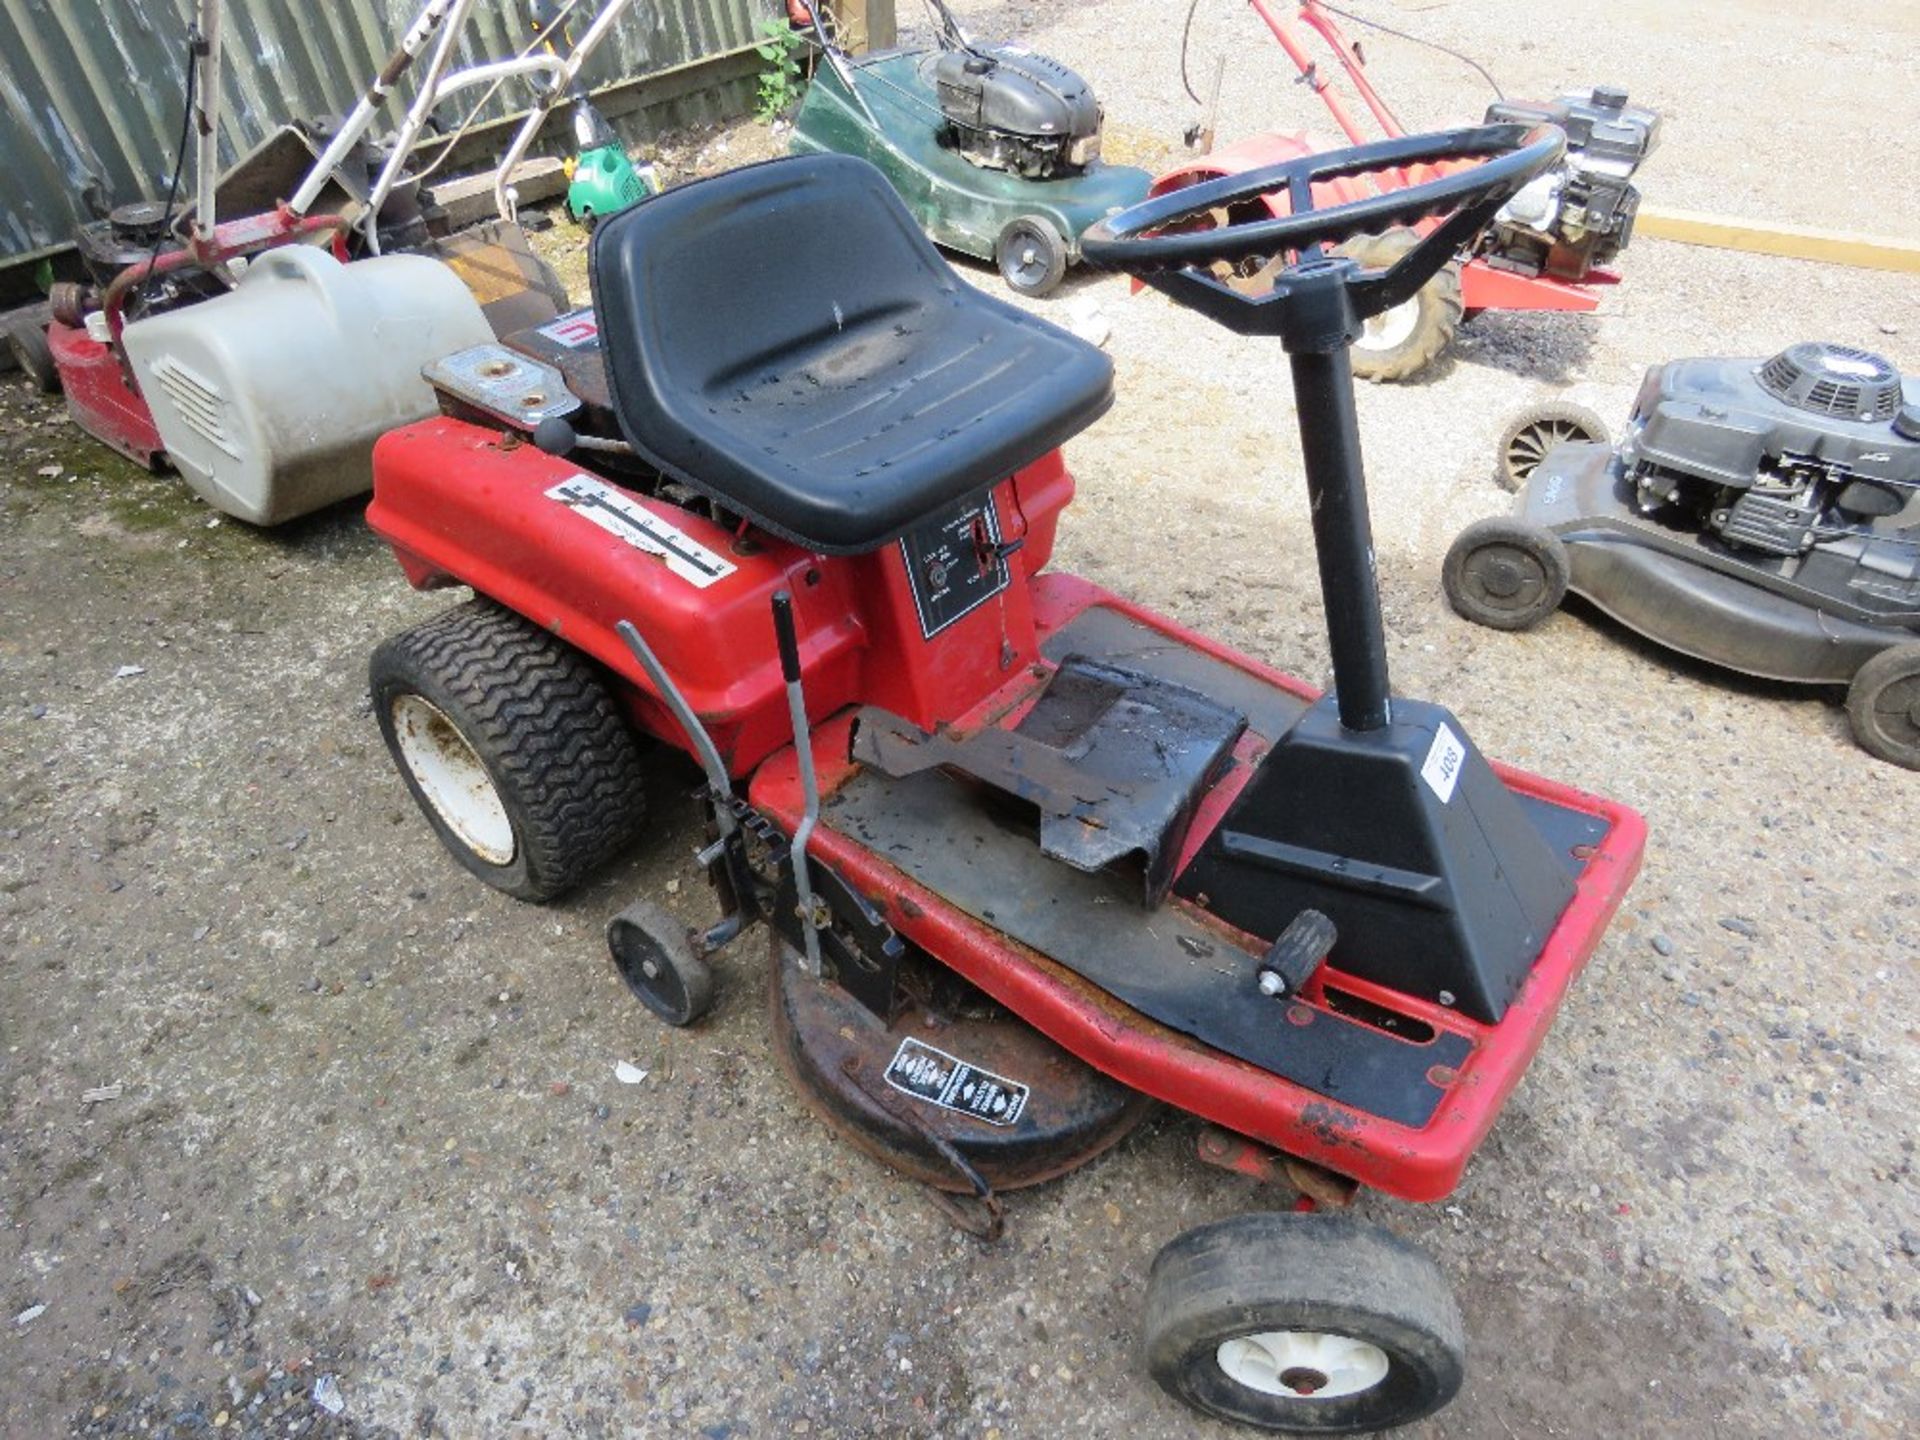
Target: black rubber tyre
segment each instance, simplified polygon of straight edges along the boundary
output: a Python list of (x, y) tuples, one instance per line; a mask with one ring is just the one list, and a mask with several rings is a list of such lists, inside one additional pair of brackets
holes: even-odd
[(1442, 584), (1451, 606), (1464, 618), (1495, 629), (1514, 631), (1530, 628), (1555, 611), (1567, 594), (1570, 572), (1565, 546), (1550, 530), (1501, 516), (1470, 524), (1455, 540), (1443, 561)]
[(1496, 478), (1503, 488), (1513, 493), (1521, 490), (1545, 456), (1560, 443), (1607, 443), (1610, 437), (1604, 420), (1588, 408), (1561, 401), (1547, 401), (1527, 407), (1514, 417), (1503, 432), (1496, 450)]
[(1007, 284), (1018, 293), (1037, 298), (1049, 294), (1062, 282), (1067, 266), (1067, 248), (1065, 240), (1056, 226), (1044, 216), (1030, 215), (1015, 218), (1003, 228), (993, 247), (995, 263)]
[[(1430, 366), (1451, 344), (1464, 315), (1459, 264), (1452, 261), (1432, 278), (1412, 300), (1367, 321), (1365, 331), (1349, 352), (1355, 376), (1377, 382), (1392, 382), (1412, 379)], [(1402, 228), (1378, 235), (1360, 236), (1337, 247), (1336, 251), (1370, 268), (1388, 268), (1416, 246), (1420, 237)]]
[(62, 388), (60, 377), (48, 342), (45, 321), (21, 320), (12, 322), (6, 329), (6, 342), (13, 359), (30, 382), (40, 393), (50, 395), (59, 393)]
[(1909, 769), (1920, 770), (1920, 644), (1901, 644), (1878, 653), (1857, 671), (1848, 690), (1847, 713), (1857, 743), (1875, 757)]
[(700, 1019), (712, 1005), (715, 987), (710, 967), (695, 954), (686, 928), (663, 907), (643, 899), (629, 905), (608, 924), (607, 939), (615, 969), (632, 993), (658, 1017), (673, 1026), (686, 1026)]
[(554, 636), (483, 599), (460, 605), (381, 644), (370, 661), (373, 711), (397, 767), (440, 840), (467, 869), (496, 888), (525, 901), (544, 902), (565, 893), (637, 838), (644, 815), (644, 790), (636, 738), (593, 664)]
[(1405, 1241), (1345, 1216), (1268, 1212), (1244, 1215), (1184, 1232), (1157, 1254), (1148, 1283), (1144, 1328), (1146, 1360), (1155, 1380), (1174, 1397), (1208, 1415), (1269, 1430), (1318, 1435), (1366, 1433), (1402, 1425), (1437, 1412), (1455, 1396), (1464, 1378), (1466, 1331), (1448, 1284), (1433, 1260)]

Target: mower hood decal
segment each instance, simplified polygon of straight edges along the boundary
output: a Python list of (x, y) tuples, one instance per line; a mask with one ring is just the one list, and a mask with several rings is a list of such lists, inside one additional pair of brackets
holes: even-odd
[(702, 590), (734, 573), (737, 566), (696, 541), (667, 520), (612, 486), (581, 473), (544, 492), (548, 497), (574, 510), (577, 514), (643, 552), (662, 558), (670, 572)]

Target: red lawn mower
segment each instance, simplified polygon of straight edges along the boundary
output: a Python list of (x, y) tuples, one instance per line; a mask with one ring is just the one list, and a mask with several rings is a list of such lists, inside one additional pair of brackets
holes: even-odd
[[(722, 913), (698, 933), (643, 899), (608, 928), (617, 973), (668, 1024), (694, 1023), (714, 997), (713, 956), (765, 921), (775, 1045), (807, 1103), (865, 1149), (931, 1186), (954, 1221), (990, 1237), (1001, 1225), (1001, 1192), (1066, 1172), (1114, 1143), (1156, 1099), (1203, 1118), (1202, 1158), (1298, 1188), (1295, 1212), (1248, 1214), (1188, 1231), (1161, 1250), (1146, 1286), (1145, 1357), (1162, 1386), (1203, 1412), (1271, 1429), (1337, 1434), (1404, 1423), (1445, 1405), (1463, 1380), (1463, 1322), (1438, 1267), (1399, 1239), (1335, 1213), (1363, 1183), (1420, 1202), (1451, 1192), (1636, 873), (1645, 828), (1622, 806), (1487, 762), (1445, 708), (1390, 695), (1347, 351), (1368, 316), (1410, 297), (1564, 148), (1557, 129), (1496, 124), (1305, 158), (1146, 201), (1093, 227), (1085, 251), (1244, 332), (1277, 335), (1292, 358), (1337, 687), (1328, 695), (1046, 563), (1073, 484), (1058, 448), (1110, 405), (1111, 364), (1099, 351), (957, 279), (873, 166), (834, 154), (776, 160), (671, 190), (601, 224), (590, 252), (595, 308), (434, 366), (445, 413), (382, 438), (369, 517), (417, 587), (470, 585), (475, 598), (380, 645), (370, 664), (375, 715), (407, 786), (459, 862), (510, 895), (547, 900), (644, 835), (638, 746), (654, 741), (691, 754), (705, 771), (706, 866)], [(1444, 220), (1391, 268), (1371, 271), (1319, 247), (1436, 215)], [(1318, 211), (1312, 188), (1413, 164), (1449, 167), (1427, 181)], [(1301, 256), (1256, 300), (1203, 268), (1282, 251)], [(1295, 214), (1194, 232), (1184, 222), (1277, 191), (1295, 196)]]
[[(1630, 180), (1657, 144), (1659, 121), (1653, 111), (1628, 105), (1625, 90), (1600, 86), (1547, 103), (1498, 101), (1487, 109), (1484, 123), (1553, 123), (1569, 136), (1565, 154), (1511, 197), (1483, 230), (1412, 299), (1368, 319), (1351, 355), (1354, 373), (1379, 382), (1414, 378), (1449, 347), (1461, 321), (1488, 309), (1592, 312), (1598, 305), (1600, 288), (1620, 280), (1609, 267), (1630, 240), (1640, 195)], [(1303, 132), (1260, 132), (1158, 176), (1150, 192), (1156, 196), (1221, 176), (1247, 173), (1333, 148), (1325, 137)], [(1366, 74), (1364, 54), (1319, 0), (1304, 0), (1295, 19), (1335, 54), (1353, 90), (1385, 138), (1402, 138), (1406, 132)], [(1301, 34), (1268, 0), (1247, 0), (1351, 145), (1362, 145), (1370, 137), (1311, 55)], [(1435, 173), (1418, 165), (1389, 167), (1364, 179), (1329, 179), (1315, 194), (1323, 208), (1362, 198), (1375, 190), (1419, 183)], [(1366, 267), (1390, 266), (1434, 227), (1431, 220), (1413, 228), (1358, 237), (1342, 248)], [(1231, 284), (1258, 293), (1288, 258), (1254, 253), (1219, 271)], [(1287, 197), (1273, 193), (1246, 203), (1277, 215), (1287, 214)], [(1200, 215), (1194, 223), (1244, 218)], [(1211, 119), (1194, 135), (1211, 133)]]

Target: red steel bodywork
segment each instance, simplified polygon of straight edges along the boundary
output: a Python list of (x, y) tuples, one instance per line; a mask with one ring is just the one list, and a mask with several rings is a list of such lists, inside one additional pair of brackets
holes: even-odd
[[(1477, 257), (1461, 268), (1461, 300), (1467, 313), (1490, 309), (1591, 312), (1600, 300), (1593, 288), (1619, 283), (1617, 273), (1595, 268), (1578, 283), (1500, 269)], [(1258, 133), (1172, 169), (1154, 180), (1149, 193), (1157, 196), (1206, 180), (1244, 173), (1338, 148), (1331, 140), (1307, 131)], [(1317, 0), (1305, 0), (1296, 19), (1316, 33), (1339, 58), (1351, 85), (1387, 139), (1405, 136), (1404, 127), (1370, 83), (1362, 55)], [(1362, 145), (1371, 139), (1287, 22), (1266, 0), (1248, 0), (1310, 87), (1320, 98), (1349, 144)], [(1366, 197), (1372, 188), (1349, 178), (1314, 186), (1315, 205), (1322, 208)], [(1447, 167), (1415, 166), (1374, 176), (1374, 183), (1385, 185), (1396, 172), (1403, 187), (1433, 178)], [(1277, 217), (1291, 212), (1285, 195), (1263, 196), (1263, 203)], [(1441, 223), (1435, 216), (1413, 226), (1425, 234)]]
[(93, 340), (84, 330), (51, 321), (47, 333), (49, 348), (58, 371), (69, 414), (79, 427), (115, 451), (150, 469), (158, 468), (166, 451), (146, 401), (132, 388), (120, 353), (115, 347)]
[[(1027, 542), (1010, 557), (1007, 589), (928, 640), (922, 637), (898, 546), (854, 557), (823, 557), (754, 531), (731, 532), (670, 502), (630, 496), (739, 568), (703, 591), (546, 495), (581, 469), (490, 427), (441, 417), (399, 429), (377, 443), (370, 525), (388, 540), (415, 586), (466, 584), (569, 640), (621, 678), (639, 724), (672, 745), (690, 747), (612, 628), (628, 618), (645, 634), (758, 809), (791, 833), (803, 804), (769, 608), (776, 589), (793, 594), (820, 787), (829, 794), (856, 772), (847, 755), (855, 706), (878, 704), (923, 726), (962, 732), (1015, 721), (1042, 691), (1052, 668), (1039, 655), (1043, 639), (1090, 606), (1105, 606), (1307, 701), (1317, 693), (1300, 682), (1072, 576), (1042, 575), (1073, 482), (1057, 452), (1007, 479), (993, 494), (1003, 537)], [(963, 912), (833, 826), (830, 806), (811, 848), (879, 906), (895, 928), (1088, 1063), (1133, 1087), (1252, 1138), (1398, 1196), (1426, 1202), (1448, 1194), (1535, 1052), (1572, 980), (1591, 955), (1638, 868), (1645, 825), (1630, 809), (1504, 767), (1498, 772), (1514, 789), (1602, 818), (1609, 828), (1580, 875), (1576, 895), (1502, 1022), (1491, 1026), (1347, 975), (1318, 977), (1286, 1016), (1299, 1025), (1327, 1012), (1322, 987), (1329, 977), (1347, 992), (1466, 1039), (1473, 1049), (1455, 1073), (1431, 1076), (1447, 1091), (1431, 1121), (1415, 1131), (1354, 1110), (1146, 1019), (1052, 961)], [(1204, 799), (1178, 863), (1184, 866), (1251, 774), (1265, 743), (1249, 735), (1235, 753), (1241, 764)], [(1258, 955), (1265, 945), (1195, 910), (1226, 942)]]

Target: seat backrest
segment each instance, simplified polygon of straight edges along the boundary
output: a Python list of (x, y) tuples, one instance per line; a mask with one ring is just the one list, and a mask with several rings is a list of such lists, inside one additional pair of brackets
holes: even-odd
[(823, 154), (756, 164), (659, 195), (600, 225), (592, 245), (591, 273), (596, 312), (621, 418), (644, 449), (671, 453), (679, 434), (666, 420), (665, 391), (694, 395), (726, 387), (743, 377), (777, 374), (784, 358), (799, 362), (843, 332), (893, 320), (904, 324), (963, 285), (911, 218), (877, 168), (852, 157)]

